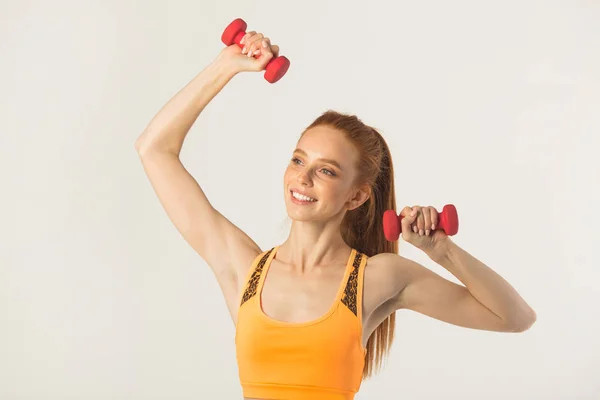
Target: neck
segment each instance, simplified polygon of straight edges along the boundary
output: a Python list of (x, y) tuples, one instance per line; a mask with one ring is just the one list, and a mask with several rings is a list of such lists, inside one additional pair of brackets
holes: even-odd
[(300, 272), (306, 272), (329, 265), (345, 263), (349, 255), (351, 248), (345, 243), (340, 232), (340, 221), (330, 221), (326, 222), (322, 221), (293, 221), (289, 236), (285, 242), (279, 246), (277, 254), (278, 260), (287, 263)]

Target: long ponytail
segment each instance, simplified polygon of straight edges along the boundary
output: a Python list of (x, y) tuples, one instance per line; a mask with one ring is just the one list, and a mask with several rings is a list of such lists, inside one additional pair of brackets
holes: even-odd
[[(370, 257), (385, 252), (398, 254), (398, 242), (390, 242), (385, 239), (383, 228), (383, 213), (389, 209), (396, 209), (393, 163), (390, 151), (384, 139), (376, 129), (366, 125), (354, 115), (343, 114), (332, 110), (328, 110), (316, 119), (307, 129), (321, 125), (327, 125), (333, 127), (346, 134), (348, 139), (359, 149), (360, 157), (357, 168), (360, 172), (358, 180), (369, 184), (372, 191), (370, 198), (358, 208), (347, 212), (342, 222), (341, 232), (344, 239), (347, 244)], [(392, 313), (378, 326), (368, 339), (363, 378), (368, 378), (381, 368), (382, 362), (389, 352), (394, 338), (395, 322), (395, 313)]]

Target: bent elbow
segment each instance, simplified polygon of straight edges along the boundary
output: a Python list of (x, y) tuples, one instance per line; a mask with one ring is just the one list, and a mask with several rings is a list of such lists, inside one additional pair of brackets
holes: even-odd
[(147, 148), (147, 139), (146, 141), (142, 134), (141, 136), (140, 136), (136, 139), (134, 143), (134, 147), (136, 151), (139, 155), (143, 155)]
[(528, 312), (520, 316), (513, 321), (509, 324), (510, 328), (510, 331), (516, 333), (520, 333), (524, 332), (528, 330), (533, 326), (537, 319), (536, 313), (532, 309)]

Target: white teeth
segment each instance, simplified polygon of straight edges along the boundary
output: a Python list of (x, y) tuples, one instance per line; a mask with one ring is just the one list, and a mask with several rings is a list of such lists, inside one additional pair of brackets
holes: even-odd
[(294, 192), (292, 192), (293, 197), (294, 197), (297, 199), (304, 201), (309, 201), (313, 202), (316, 201), (316, 200), (298, 193)]

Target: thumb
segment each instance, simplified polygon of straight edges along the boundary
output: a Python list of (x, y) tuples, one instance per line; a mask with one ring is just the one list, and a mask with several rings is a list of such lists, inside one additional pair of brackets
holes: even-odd
[(417, 210), (414, 210), (408, 207), (407, 206), (408, 209), (405, 214), (401, 221), (402, 231), (404, 233), (408, 233), (406, 232), (412, 233), (411, 226), (412, 223), (416, 220), (417, 216)]

